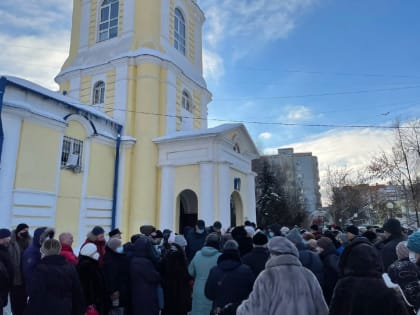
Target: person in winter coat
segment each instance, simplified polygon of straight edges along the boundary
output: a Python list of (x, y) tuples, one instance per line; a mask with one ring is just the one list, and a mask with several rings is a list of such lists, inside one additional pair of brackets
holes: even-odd
[(192, 307), (191, 315), (195, 315), (210, 314), (212, 307), (212, 301), (206, 298), (205, 293), (205, 285), (210, 271), (217, 263), (218, 258), (221, 254), (219, 250), (220, 248), (220, 239), (219, 235), (215, 233), (210, 233), (207, 237), (203, 248), (197, 252), (190, 264), (189, 263), (188, 270), (189, 274), (194, 280)]
[(41, 259), (41, 255), (40, 250), (42, 244), (46, 239), (54, 237), (54, 229), (46, 227), (42, 227), (35, 230), (33, 239), (31, 244), (24, 252), (22, 259), (22, 266), (25, 284), (27, 285), (31, 280), (32, 273), (38, 263)]
[(132, 313), (136, 315), (158, 315), (160, 310), (158, 296), (158, 289), (160, 285), (161, 277), (155, 266), (151, 256), (152, 250), (152, 244), (147, 236), (142, 235), (135, 241), (135, 254), (130, 263), (130, 268), (131, 290), (132, 294), (131, 298), (132, 302)]
[(333, 243), (331, 239), (326, 237), (321, 237), (317, 242), (320, 251), (319, 255), (323, 264), (324, 283), (322, 287), (325, 299), (328, 305), (331, 300), (335, 286), (338, 280), (339, 274), (338, 264), (339, 260), (339, 256)]
[(76, 267), (80, 280), (83, 292), (84, 302), (84, 309), (87, 309), (88, 307), (93, 305), (101, 315), (105, 315), (107, 310), (109, 307), (108, 299), (106, 295), (106, 291), (104, 277), (103, 273), (98, 262), (100, 255), (95, 244), (91, 243), (87, 243), (81, 247), (78, 263)]
[(291, 241), (295, 245), (299, 252), (299, 259), (303, 266), (307, 268), (312, 271), (317, 278), (322, 288), (324, 284), (323, 266), (320, 257), (314, 252), (308, 249), (305, 245), (302, 237), (298, 228), (295, 228), (291, 230), (287, 236), (287, 239)]
[(358, 237), (359, 237), (359, 232), (360, 234), (358, 227), (354, 225), (349, 225), (351, 226), (346, 227), (345, 231), (346, 233), (347, 239), (350, 243), (351, 242)]
[(59, 241), (54, 239), (47, 239), (42, 245), (41, 250), (42, 258), (33, 271), (32, 279), (28, 284), (28, 292), (29, 298), (27, 307), (25, 313), (27, 315), (36, 315), (40, 314), (51, 315), (82, 315), (82, 294), (80, 282), (75, 268), (66, 261), (64, 257), (60, 255), (61, 246)]
[(103, 263), (103, 257), (105, 254), (106, 245), (105, 236), (105, 232), (103, 228), (99, 226), (95, 226), (92, 230), (92, 231), (87, 234), (87, 237), (85, 241), (82, 245), (82, 247), (86, 244), (91, 243), (95, 245), (99, 254), (99, 258), (98, 261), (101, 267)]
[(224, 246), (222, 255), (218, 258), (217, 265), (211, 269), (205, 287), (205, 294), (207, 298), (213, 301), (212, 310), (225, 308), (228, 304), (232, 304), (234, 309), (245, 299), (247, 298), (252, 289), (255, 278), (255, 276), (249, 266), (242, 264), (239, 252), (239, 246), (237, 242), (233, 240), (229, 240)]
[(104, 276), (106, 293), (109, 301), (113, 307), (122, 307), (126, 309), (130, 304), (130, 292), (129, 269), (129, 263), (128, 259), (124, 253), (121, 239), (115, 238), (111, 238), (106, 245), (106, 252), (104, 256), (103, 271)]
[(402, 234), (402, 230), (400, 222), (396, 219), (392, 218), (386, 221), (383, 227), (385, 234), (385, 240), (378, 244), (378, 248), (380, 248), (380, 252), (384, 268), (386, 271), (392, 263), (397, 260), (397, 257), (395, 249), (399, 242), (406, 240)]
[(253, 240), (253, 246), (254, 246), (253, 250), (245, 255), (241, 258), (242, 262), (250, 267), (254, 274), (255, 278), (265, 269), (265, 265), (270, 256), (269, 252), (267, 248), (268, 238), (263, 232), (259, 232), (254, 235)]
[(14, 315), (23, 315), (25, 308), (27, 299), (27, 295), (24, 280), (22, 269), (22, 257), (24, 252), (29, 246), (31, 242), (31, 237), (29, 233), (29, 226), (24, 223), (20, 223), (16, 228), (11, 234), (11, 239), (9, 247), (9, 251), (11, 259), (14, 269), (14, 276), (13, 285), (10, 294), (11, 310)]
[(240, 226), (234, 228), (231, 233), (233, 239), (239, 244), (239, 248), (240, 256), (242, 257), (246, 254), (252, 251), (253, 247), (252, 239), (249, 235), (247, 231), (244, 226)]
[(196, 252), (200, 250), (203, 246), (205, 242), (207, 235), (205, 227), (205, 222), (202, 220), (198, 220), (196, 224), (195, 229), (189, 232), (185, 237), (187, 242), (186, 252), (187, 258), (189, 262), (193, 259)]
[(165, 252), (165, 255), (162, 259), (162, 268), (161, 272), (162, 278), (162, 283), (164, 294), (164, 308), (161, 315), (186, 315), (191, 309), (191, 286), (190, 284), (191, 278), (188, 273), (188, 266), (184, 249), (182, 248), (183, 242), (176, 242), (171, 244)]
[(408, 312), (401, 298), (395, 290), (388, 288), (382, 278), (382, 263), (378, 252), (366, 238), (360, 237), (350, 243), (346, 248), (340, 258), (339, 266), (340, 272), (343, 276), (337, 283), (330, 306), (330, 315), (408, 315)]
[(13, 285), (14, 273), (13, 265), (11, 259), (8, 249), (11, 237), (11, 232), (7, 229), (0, 229), (0, 314), (3, 315), (3, 309), (8, 303), (8, 295)]
[(61, 246), (61, 250), (60, 255), (62, 255), (68, 262), (74, 266), (76, 266), (78, 261), (77, 257), (74, 253), (72, 248), (73, 240), (73, 235), (70, 233), (62, 233), (59, 235), (59, 239)]
[(320, 285), (313, 273), (302, 265), (298, 258), (299, 253), (294, 244), (284, 237), (278, 236), (273, 238), (269, 241), (268, 246), (271, 256), (266, 265), (266, 269), (261, 273), (255, 282), (253, 289), (248, 299), (243, 302), (237, 310), (237, 315), (255, 315), (259, 314), (270, 315), (286, 314), (307, 315), (328, 315), (328, 308), (325, 302)]

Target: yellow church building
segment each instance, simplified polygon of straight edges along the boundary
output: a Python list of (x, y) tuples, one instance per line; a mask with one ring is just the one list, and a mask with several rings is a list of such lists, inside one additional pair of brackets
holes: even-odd
[(241, 223), (247, 219), (255, 222), (255, 176), (251, 168), (251, 161), (258, 157), (258, 151), (243, 124), (227, 124), (211, 128), (207, 127), (207, 108), (212, 96), (203, 77), (202, 54), (202, 28), (205, 17), (195, 0), (74, 0), (70, 52), (56, 80), (60, 88), (59, 92), (50, 91), (25, 80), (5, 76), (0, 78), (0, 137), (0, 216), (6, 219), (0, 225), (13, 227), (24, 220), (32, 227), (54, 225), (58, 231), (71, 231), (80, 244), (89, 229), (100, 224), (106, 229), (117, 226), (127, 235), (138, 233), (140, 225), (148, 224), (180, 231), (201, 217), (208, 225), (219, 219), (225, 227)]

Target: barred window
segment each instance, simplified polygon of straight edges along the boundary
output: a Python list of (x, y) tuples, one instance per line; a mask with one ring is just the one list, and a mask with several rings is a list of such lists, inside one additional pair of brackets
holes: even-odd
[(81, 167), (83, 148), (83, 141), (70, 137), (64, 136), (62, 149), (61, 162), (61, 168), (79, 168)]
[(98, 40), (98, 42), (104, 41), (118, 36), (118, 27), (119, 5), (119, 0), (103, 0), (100, 10)]
[(185, 21), (184, 17), (181, 11), (177, 8), (175, 9), (174, 22), (174, 47), (184, 55), (186, 54), (186, 36), (185, 31), (186, 33)]

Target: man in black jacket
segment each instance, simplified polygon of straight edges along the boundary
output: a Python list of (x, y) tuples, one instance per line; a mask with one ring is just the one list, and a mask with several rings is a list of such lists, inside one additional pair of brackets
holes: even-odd
[(187, 234), (185, 238), (186, 238), (187, 242), (186, 252), (187, 258), (189, 262), (194, 258), (195, 253), (201, 249), (204, 245), (205, 241), (207, 235), (205, 227), (205, 222), (202, 220), (198, 220), (196, 224), (195, 229)]
[(376, 246), (380, 248), (380, 252), (382, 260), (384, 266), (384, 270), (387, 270), (390, 265), (398, 259), (396, 252), (396, 247), (400, 242), (405, 240), (405, 238), (402, 234), (402, 230), (400, 222), (396, 219), (390, 217), (385, 223), (383, 227), (385, 234), (386, 239)]
[(13, 273), (13, 267), (8, 250), (9, 245), (11, 237), (11, 232), (7, 229), (0, 229), (0, 315), (4, 314), (3, 313), (3, 307), (7, 306), (8, 300), (8, 295), (13, 283), (14, 274)]
[(253, 240), (253, 247), (252, 251), (246, 254), (241, 258), (243, 263), (249, 266), (253, 272), (256, 278), (265, 268), (265, 265), (270, 256), (269, 252), (267, 248), (268, 238), (263, 232), (259, 232), (254, 235)]

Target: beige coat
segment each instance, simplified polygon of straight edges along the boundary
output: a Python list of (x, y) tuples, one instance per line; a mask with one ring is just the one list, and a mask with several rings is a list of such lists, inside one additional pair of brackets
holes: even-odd
[(286, 254), (271, 257), (267, 263), (266, 268), (258, 277), (254, 285), (253, 290), (248, 299), (243, 302), (239, 307), (237, 311), (237, 315), (255, 315), (259, 314), (270, 315), (328, 315), (328, 309), (323, 296), (322, 290), (314, 274), (309, 270), (302, 266), (298, 258), (294, 255)]

